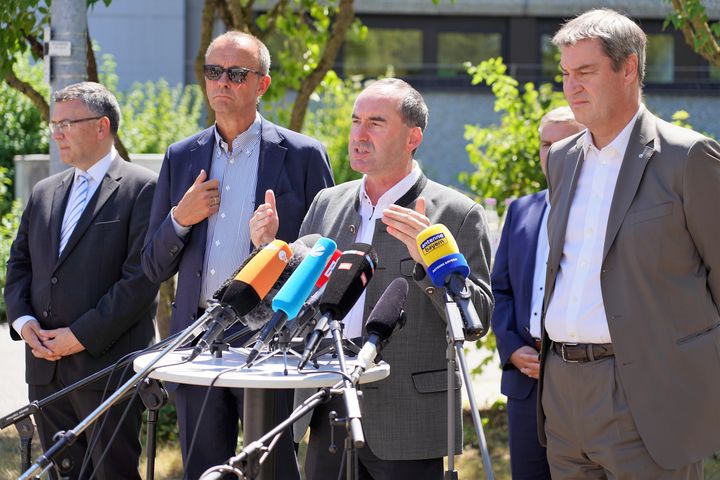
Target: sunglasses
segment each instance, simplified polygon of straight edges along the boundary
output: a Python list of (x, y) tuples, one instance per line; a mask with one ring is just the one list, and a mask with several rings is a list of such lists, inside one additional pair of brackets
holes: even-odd
[(206, 65), (204, 67), (204, 75), (207, 80), (216, 81), (220, 79), (224, 73), (227, 73), (229, 80), (234, 83), (239, 84), (244, 83), (249, 73), (253, 73), (259, 76), (266, 76), (263, 73), (243, 67), (232, 67), (226, 69), (218, 65)]

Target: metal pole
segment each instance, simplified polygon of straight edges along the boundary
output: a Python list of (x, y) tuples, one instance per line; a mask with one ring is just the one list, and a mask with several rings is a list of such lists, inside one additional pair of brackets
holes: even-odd
[[(51, 4), (51, 21), (52, 41), (70, 41), (70, 56), (50, 56), (50, 84), (52, 93), (67, 86), (87, 79), (87, 0), (53, 0)], [(51, 175), (68, 168), (60, 159), (57, 145), (51, 139), (50, 144), (50, 160), (49, 171)], [(51, 113), (54, 105), (51, 103)]]

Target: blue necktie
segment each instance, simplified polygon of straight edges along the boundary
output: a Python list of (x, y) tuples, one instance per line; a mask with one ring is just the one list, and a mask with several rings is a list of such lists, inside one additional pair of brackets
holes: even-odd
[(69, 201), (61, 230), (59, 253), (62, 253), (85, 208), (87, 200), (89, 188), (89, 183), (88, 178), (85, 174), (80, 174), (76, 177), (75, 186), (74, 197)]

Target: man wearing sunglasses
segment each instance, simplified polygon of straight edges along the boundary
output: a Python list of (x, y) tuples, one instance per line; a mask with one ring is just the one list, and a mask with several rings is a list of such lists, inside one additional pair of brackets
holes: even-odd
[[(123, 160), (113, 146), (120, 120), (120, 109), (114, 96), (99, 83), (82, 82), (55, 92), (50, 128), (62, 161), (72, 168), (37, 182), (24, 212), (8, 260), (5, 297), (12, 338), (26, 341), (26, 376), (30, 401), (43, 399), (116, 362), (128, 353), (147, 347), (152, 339), (158, 285), (150, 281), (141, 270), (140, 256), (157, 178), (155, 173)], [(92, 427), (59, 455), (56, 462), (60, 474), (53, 471), (50, 477), (114, 479), (139, 479), (141, 404), (136, 398), (123, 418), (126, 402), (109, 409), (108, 417), (97, 424), (99, 434), (93, 443), (89, 440)], [(106, 381), (101, 380), (50, 403), (34, 416), (44, 451), (54, 445), (53, 434), (74, 428), (102, 402)], [(116, 374), (112, 376), (111, 391), (120, 379)]]
[[(270, 85), (270, 55), (265, 45), (253, 36), (239, 32), (228, 32), (214, 39), (206, 53), (204, 71), (208, 100), (217, 120), (212, 127), (168, 147), (161, 171), (143, 254), (143, 266), (150, 279), (161, 282), (178, 273), (178, 285), (171, 323), (171, 333), (187, 328), (204, 311), (207, 301), (224, 281), (229, 278), (250, 252), (253, 241), (260, 241), (260, 237), (251, 239), (249, 224), (256, 209), (283, 219), (277, 237), (286, 241), (295, 240), (305, 214), (317, 192), (334, 183), (325, 147), (318, 141), (272, 124), (257, 113), (257, 104)], [(224, 463), (235, 453), (239, 420), (243, 415), (243, 390), (213, 388), (205, 405), (206, 388), (180, 384), (175, 397), (186, 478), (198, 478), (208, 467)], [(288, 432), (276, 445), (278, 478), (288, 479), (299, 478), (292, 439)], [(292, 408), (292, 395), (281, 394), (278, 416), (286, 417)]]

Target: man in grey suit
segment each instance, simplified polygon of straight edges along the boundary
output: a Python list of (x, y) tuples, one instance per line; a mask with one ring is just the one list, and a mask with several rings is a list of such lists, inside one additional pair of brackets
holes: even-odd
[[(5, 297), (12, 338), (26, 341), (26, 376), (31, 400), (42, 399), (114, 363), (128, 353), (146, 347), (152, 339), (158, 285), (147, 279), (140, 266), (140, 253), (147, 227), (157, 176), (149, 170), (124, 161), (113, 147), (120, 119), (119, 105), (113, 95), (99, 83), (83, 82), (57, 91), (50, 124), (53, 138), (57, 143), (62, 161), (73, 168), (40, 181), (34, 188), (23, 215), (8, 261)], [(141, 403), (135, 400), (126, 417), (120, 421), (127, 402), (112, 408), (91, 455), (92, 459), (81, 476), (81, 466), (88, 447), (86, 436), (82, 435), (60, 457), (61, 474), (73, 478), (87, 478), (92, 472), (99, 479), (139, 478)], [(54, 433), (74, 427), (101, 403), (105, 381), (100, 381), (46, 406), (35, 417), (43, 449), (52, 447)], [(118, 436), (109, 444), (116, 426), (120, 427)], [(107, 446), (109, 451), (100, 463), (100, 456)]]
[(547, 167), (551, 209), (548, 223), (550, 248), (547, 272), (540, 385), (541, 390), (540, 435), (546, 438), (552, 478), (702, 478), (702, 459), (720, 447), (720, 414), (716, 406), (720, 393), (720, 225), (716, 218), (720, 199), (720, 145), (696, 132), (666, 123), (650, 113), (641, 103), (646, 36), (632, 20), (611, 10), (592, 10), (566, 23), (552, 40), (560, 48), (564, 93), (576, 117), (589, 130), (552, 146)]
[[(344, 337), (351, 338), (363, 336), (365, 320), (388, 284), (397, 277), (408, 278), (410, 287), (405, 307), (408, 317), (406, 326), (394, 336), (383, 352), (383, 357), (391, 366), (391, 375), (383, 381), (363, 386), (362, 420), (367, 446), (358, 451), (361, 478), (386, 479), (439, 479), (443, 477), (443, 456), (447, 454), (447, 388), (444, 289), (434, 287), (427, 276), (415, 242), (418, 233), (432, 223), (442, 223), (449, 228), (470, 263), (471, 273), (467, 281), (478, 314), (486, 326), (491, 315), (493, 304), (489, 281), (490, 250), (484, 213), (479, 205), (455, 191), (427, 179), (412, 156), (422, 140), (428, 117), (427, 107), (421, 95), (403, 80), (385, 79), (373, 83), (359, 95), (354, 105), (349, 143), (349, 158), (352, 169), (364, 174), (363, 179), (323, 190), (316, 196), (300, 229), (300, 235), (316, 233), (335, 239), (341, 251), (357, 241), (372, 244), (379, 257), (378, 266), (367, 290), (344, 320)], [(342, 415), (345, 410), (342, 398), (316, 408), (311, 421), (311, 432), (305, 469), (308, 480), (337, 479), (343, 455), (327, 453), (330, 440), (328, 412), (333, 409)], [(460, 388), (455, 393), (457, 434), (454, 440), (456, 453), (461, 453)], [(335, 441), (340, 443), (345, 435), (345, 428), (335, 428)]]

